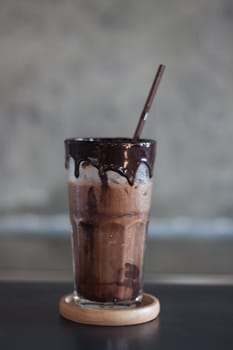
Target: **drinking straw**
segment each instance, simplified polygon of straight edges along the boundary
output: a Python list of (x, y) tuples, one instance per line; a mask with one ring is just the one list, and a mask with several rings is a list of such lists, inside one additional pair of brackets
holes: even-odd
[(159, 66), (153, 82), (146, 101), (143, 109), (140, 116), (135, 132), (133, 138), (133, 142), (137, 142), (139, 139), (145, 123), (149, 114), (150, 109), (151, 107), (158, 88), (163, 74), (166, 66), (161, 64)]

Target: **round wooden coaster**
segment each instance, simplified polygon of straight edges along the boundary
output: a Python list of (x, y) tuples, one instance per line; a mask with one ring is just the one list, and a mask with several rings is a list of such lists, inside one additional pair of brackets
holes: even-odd
[(160, 309), (160, 305), (159, 300), (155, 297), (149, 294), (144, 293), (142, 302), (134, 308), (124, 309), (94, 309), (88, 308), (81, 306), (76, 305), (73, 300), (72, 294), (69, 294), (62, 297), (59, 304), (59, 311), (61, 315), (65, 318), (78, 323), (88, 324), (92, 325), (111, 326), (117, 326), (134, 325), (143, 323), (148, 322), (154, 319), (159, 315)]

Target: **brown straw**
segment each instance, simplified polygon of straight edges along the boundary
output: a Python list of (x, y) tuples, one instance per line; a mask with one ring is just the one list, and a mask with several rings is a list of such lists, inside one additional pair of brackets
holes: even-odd
[(152, 104), (156, 93), (158, 88), (163, 74), (166, 66), (161, 64), (159, 66), (154, 80), (149, 93), (145, 104), (140, 117), (138, 124), (133, 137), (133, 142), (137, 142), (139, 139), (150, 110)]

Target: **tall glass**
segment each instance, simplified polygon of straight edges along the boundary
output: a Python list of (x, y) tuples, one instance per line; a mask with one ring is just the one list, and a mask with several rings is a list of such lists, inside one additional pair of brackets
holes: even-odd
[(152, 140), (141, 140), (133, 144), (132, 140), (119, 138), (85, 139), (65, 139), (66, 157), (66, 167), (68, 171), (68, 186), (70, 217), (72, 228), (73, 262), (74, 280), (74, 299), (77, 304), (98, 307), (118, 308), (137, 304), (142, 300), (143, 284), (143, 266), (146, 236), (150, 213), (152, 186), (152, 173), (155, 156), (156, 141)]

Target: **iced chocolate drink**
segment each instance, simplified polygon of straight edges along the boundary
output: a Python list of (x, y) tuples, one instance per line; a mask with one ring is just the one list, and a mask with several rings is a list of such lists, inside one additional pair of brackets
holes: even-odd
[(66, 151), (66, 166), (69, 170), (69, 179), (68, 183), (69, 195), (70, 219), (72, 226), (75, 297), (76, 302), (80, 304), (115, 305), (130, 305), (141, 301), (142, 295), (143, 264), (146, 235), (150, 212), (152, 184), (152, 172), (155, 155), (155, 140), (144, 140), (134, 143), (129, 139), (70, 139), (65, 141)]

